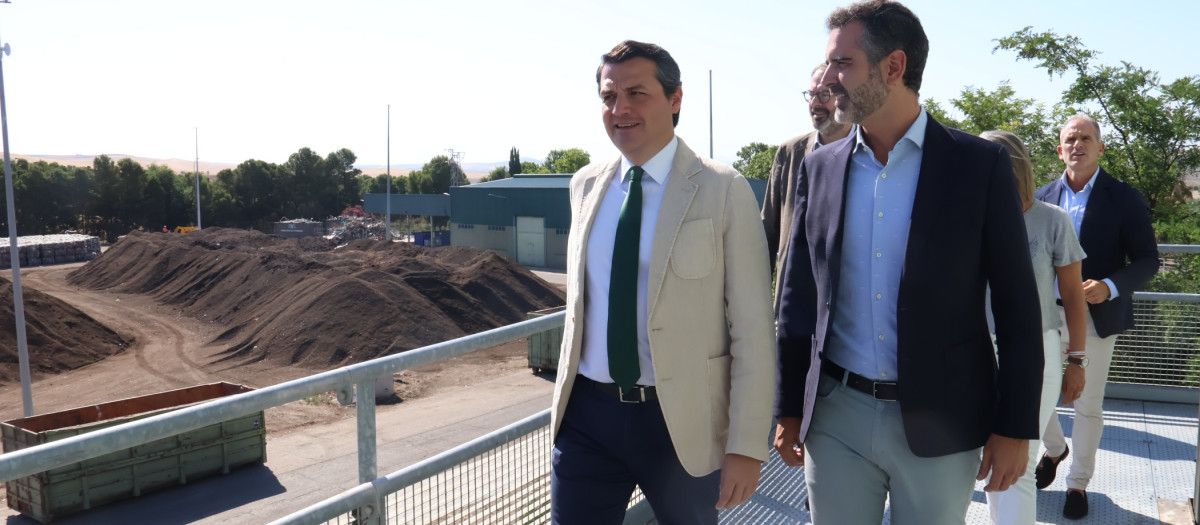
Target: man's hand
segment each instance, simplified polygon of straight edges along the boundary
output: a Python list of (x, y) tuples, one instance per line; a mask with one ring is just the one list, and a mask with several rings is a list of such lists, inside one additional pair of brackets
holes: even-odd
[(984, 446), (981, 465), (976, 480), (985, 480), (990, 470), (991, 474), (990, 482), (983, 488), (987, 492), (998, 492), (1006, 490), (1018, 480), (1024, 473), (1029, 459), (1028, 454), (1029, 440), (1019, 439), (992, 434)]
[(1085, 370), (1078, 366), (1067, 365), (1063, 374), (1062, 388), (1061, 392), (1063, 399), (1062, 403), (1064, 406), (1072, 403), (1079, 399), (1085, 386)]
[(1103, 281), (1099, 281), (1090, 279), (1083, 282), (1083, 288), (1085, 299), (1088, 303), (1095, 304), (1099, 304), (1108, 300), (1111, 294), (1108, 285)]
[(756, 459), (737, 454), (725, 454), (721, 469), (720, 493), (716, 508), (721, 509), (730, 508), (745, 502), (754, 494), (758, 485), (762, 462)]
[(800, 440), (799, 435), (802, 422), (800, 417), (779, 417), (773, 445), (786, 465), (796, 467), (804, 465), (804, 455), (803, 444)]

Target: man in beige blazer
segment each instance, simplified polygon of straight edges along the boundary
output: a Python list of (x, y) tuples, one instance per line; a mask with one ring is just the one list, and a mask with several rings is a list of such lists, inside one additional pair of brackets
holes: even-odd
[(769, 253), (776, 278), (774, 305), (778, 311), (783, 263), (787, 253), (793, 214), (794, 184), (799, 174), (801, 161), (818, 147), (848, 137), (854, 124), (837, 122), (831, 114), (834, 107), (832, 94), (828, 84), (821, 85), (827, 65), (823, 61), (813, 69), (809, 89), (802, 94), (807, 102), (814, 131), (790, 139), (782, 144), (778, 149), (771, 169), (761, 215), (766, 233)]
[[(660, 523), (717, 523), (717, 510), (743, 503), (756, 490), (761, 464), (767, 457), (774, 379), (773, 320), (766, 241), (756, 203), (747, 181), (733, 169), (697, 155), (673, 134), (682, 98), (679, 68), (667, 52), (656, 45), (625, 41), (604, 56), (597, 74), (604, 125), (622, 157), (589, 165), (575, 174), (570, 187), (572, 222), (568, 245), (568, 280), (566, 322), (553, 404), (552, 522), (558, 524), (620, 524), (635, 484), (641, 488)], [(640, 206), (640, 237), (636, 237), (636, 283), (617, 277), (618, 222), (626, 220), (622, 209), (635, 194)], [(614, 367), (622, 351), (636, 352), (636, 385), (623, 386)], [(621, 281), (636, 289), (636, 308), (613, 309)], [(621, 347), (611, 329), (627, 315), (637, 341)]]

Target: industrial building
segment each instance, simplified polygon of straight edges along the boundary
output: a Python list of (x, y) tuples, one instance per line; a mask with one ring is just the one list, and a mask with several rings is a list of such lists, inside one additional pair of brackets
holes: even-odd
[[(526, 266), (559, 269), (566, 269), (567, 238), (571, 223), (569, 192), (570, 174), (519, 174), (511, 178), (449, 188), (449, 195), (392, 195), (391, 214), (396, 215), (450, 216), (450, 245), (494, 250)], [(375, 214), (385, 214), (385, 194), (368, 194), (364, 200), (364, 211)], [(766, 188), (766, 181), (750, 179), (750, 184), (761, 207)]]

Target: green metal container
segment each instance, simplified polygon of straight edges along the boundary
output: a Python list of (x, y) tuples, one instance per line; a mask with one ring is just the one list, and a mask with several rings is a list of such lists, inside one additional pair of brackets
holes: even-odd
[[(528, 364), (534, 373), (541, 373), (548, 370), (553, 370), (557, 368), (558, 360), (563, 337), (563, 328), (561, 325), (556, 328), (533, 334), (528, 337)], [(559, 312), (565, 310), (565, 306), (561, 306), (527, 313), (527, 320)]]
[[(252, 414), (11, 481), (6, 483), (9, 507), (44, 523), (58, 517), (120, 499), (137, 496), (156, 489), (183, 484), (207, 476), (228, 473), (231, 468), (247, 464), (264, 462), (266, 458), (264, 412)], [(22, 449), (179, 409), (191, 405), (253, 390), (245, 386), (221, 382), (197, 386), (3, 422), (0, 426), (4, 452)]]

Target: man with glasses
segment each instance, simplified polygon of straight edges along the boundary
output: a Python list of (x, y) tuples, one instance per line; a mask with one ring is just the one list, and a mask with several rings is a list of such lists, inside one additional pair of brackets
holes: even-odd
[(849, 123), (839, 123), (831, 116), (832, 94), (828, 86), (820, 83), (827, 65), (823, 62), (814, 67), (809, 90), (802, 92), (808, 105), (814, 131), (788, 140), (778, 148), (772, 167), (761, 214), (766, 232), (771, 263), (776, 275), (775, 306), (778, 310), (780, 275), (784, 266), (775, 261), (786, 256), (792, 220), (794, 184), (803, 158), (820, 146), (836, 141), (848, 136), (853, 126)]

